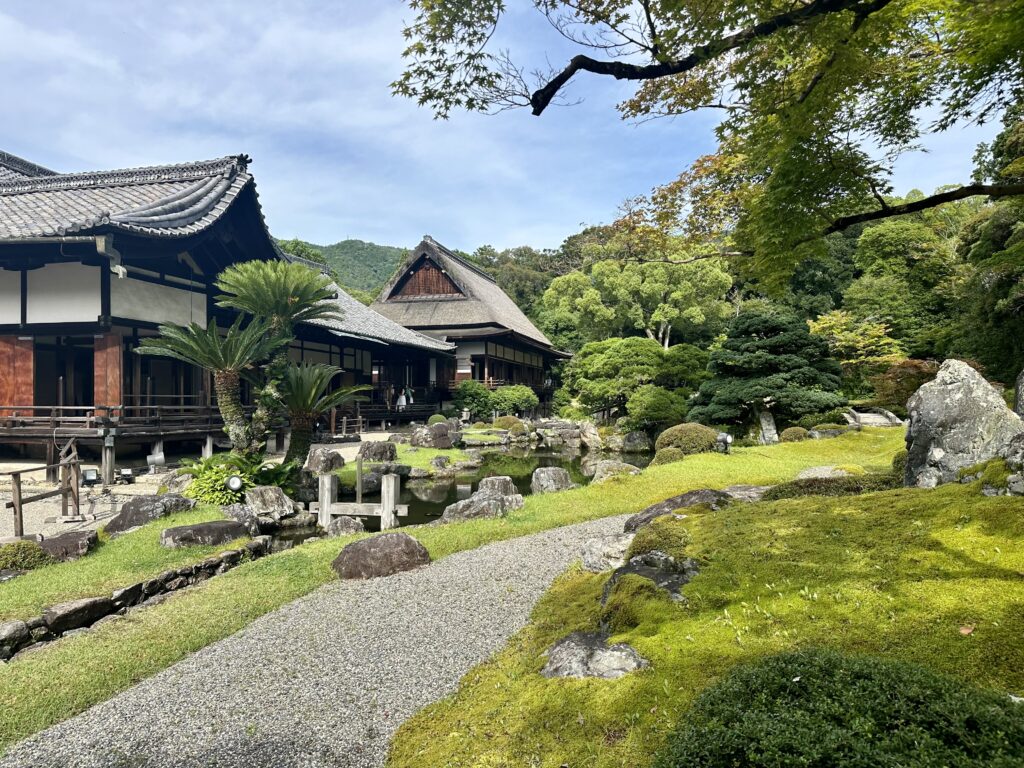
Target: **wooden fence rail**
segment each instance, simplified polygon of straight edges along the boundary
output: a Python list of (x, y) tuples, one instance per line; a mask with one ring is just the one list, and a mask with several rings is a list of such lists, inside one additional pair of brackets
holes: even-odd
[[(81, 481), (81, 466), (74, 439), (61, 450), (60, 460), (56, 463), (4, 473), (0, 473), (0, 477), (10, 476), (12, 486), (12, 500), (5, 504), (5, 509), (12, 509), (14, 516), (14, 537), (20, 538), (24, 537), (24, 527), (23, 510), (25, 505), (37, 501), (60, 496), (62, 501), (61, 519), (67, 521), (81, 520), (80, 510), (79, 489)], [(60, 472), (59, 488), (29, 496), (22, 494), (22, 475), (43, 471), (48, 471), (55, 468)], [(74, 513), (69, 516), (69, 503)]]

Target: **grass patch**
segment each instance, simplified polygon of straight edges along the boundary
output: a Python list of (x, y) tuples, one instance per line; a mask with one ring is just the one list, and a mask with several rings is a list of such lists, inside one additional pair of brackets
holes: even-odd
[(981, 496), (978, 488), (952, 484), (934, 490), (906, 489), (849, 497), (811, 497), (701, 511), (690, 509), (686, 520), (660, 519), (657, 525), (691, 537), (688, 554), (702, 562), (702, 572), (682, 590), (688, 601), (682, 606), (637, 584), (618, 585), (603, 616), (617, 630), (610, 640), (631, 643), (653, 666), (614, 682), (587, 680), (547, 680), (539, 675), (545, 649), (570, 631), (595, 629), (602, 615), (597, 597), (607, 577), (574, 570), (563, 576), (539, 603), (532, 622), (498, 656), (467, 674), (455, 695), (423, 710), (400, 729), (392, 746), (392, 768), (426, 765), (460, 766), (583, 765), (595, 768), (648, 765), (671, 732), (684, 723), (697, 696), (740, 664), (795, 649), (821, 647), (910, 661), (980, 687), (1024, 694), (1024, 657), (1019, 640), (1024, 628), (1024, 517), (1019, 499)]
[[(171, 596), (165, 603), (130, 614), (125, 621), (103, 626), (90, 633), (56, 641), (45, 649), (0, 668), (0, 748), (74, 715), (166, 667), (198, 649), (234, 633), (262, 615), (309, 592), (334, 578), (329, 565), (343, 545), (364, 535), (324, 540), (247, 563), (190, 590)], [(406, 529), (425, 545), (434, 559), (489, 543), (611, 515), (631, 513), (676, 494), (703, 487), (721, 488), (736, 483), (771, 484), (791, 479), (802, 469), (823, 464), (859, 463), (869, 468), (887, 466), (904, 441), (898, 430), (867, 430), (832, 440), (735, 450), (732, 455), (702, 454), (677, 463), (649, 469), (637, 476), (613, 478), (599, 485), (562, 492), (527, 497), (525, 506), (503, 519), (470, 521), (444, 526)], [(563, 612), (592, 602), (576, 596), (567, 596), (571, 603), (557, 608)], [(587, 588), (600, 591), (600, 581)]]
[(232, 546), (169, 548), (160, 545), (160, 533), (166, 528), (224, 519), (218, 508), (198, 507), (193, 510), (177, 513), (150, 523), (137, 530), (112, 539), (100, 532), (99, 545), (89, 555), (77, 560), (46, 565), (0, 585), (0, 620), (27, 619), (40, 614), (45, 607), (69, 600), (86, 597), (107, 596), (114, 590), (155, 576), (162, 572), (196, 562)]

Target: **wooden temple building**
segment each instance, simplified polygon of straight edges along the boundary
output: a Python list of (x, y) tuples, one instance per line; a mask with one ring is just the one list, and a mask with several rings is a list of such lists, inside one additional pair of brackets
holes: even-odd
[(404, 327), (455, 345), (455, 358), (449, 362), (437, 361), (445, 368), (418, 372), (419, 377), (443, 390), (450, 390), (462, 380), (474, 379), (492, 388), (508, 384), (523, 384), (532, 387), (545, 403), (552, 393), (551, 365), (571, 355), (555, 350), (548, 339), (486, 272), (448, 249), (429, 236), (425, 236), (382, 291), (372, 308)]
[[(222, 436), (208, 374), (178, 361), (132, 353), (142, 338), (155, 334), (159, 323), (205, 323), (219, 315), (227, 325), (233, 317), (215, 306), (213, 281), (224, 268), (240, 260), (289, 258), (278, 249), (266, 227), (246, 155), (166, 166), (63, 174), (0, 151), (0, 445), (45, 445), (48, 454), (73, 437), (83, 446), (106, 446), (112, 459), (116, 449), (175, 441), (210, 441)], [(336, 364), (344, 369), (340, 384), (373, 383), (375, 401), (365, 407), (388, 412), (387, 393), (419, 377), (421, 371), (447, 370), (454, 360), (452, 344), (437, 336), (418, 333), (359, 303), (339, 289), (336, 300), (344, 318), (336, 323), (303, 325), (290, 354), (293, 359)]]

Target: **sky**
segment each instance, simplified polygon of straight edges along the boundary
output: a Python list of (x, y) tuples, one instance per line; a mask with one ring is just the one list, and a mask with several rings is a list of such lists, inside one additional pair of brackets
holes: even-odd
[[(250, 155), (261, 203), (273, 235), (325, 244), (352, 237), (388, 245), (413, 246), (425, 233), (453, 248), (471, 251), (482, 245), (553, 247), (584, 226), (612, 222), (622, 201), (671, 180), (696, 157), (714, 150), (714, 113), (634, 124), (622, 120), (614, 106), (631, 92), (628, 85), (597, 77), (577, 78), (570, 94), (582, 104), (549, 110), (539, 119), (520, 109), (493, 115), (458, 113), (446, 121), (435, 120), (430, 110), (391, 95), (389, 85), (402, 72), (403, 23), (413, 15), (399, 0), (243, 0), (152, 2), (148, 0), (7, 0), (0, 7), (0, 83), (5, 115), (0, 124), (0, 149), (62, 172), (176, 163), (243, 153)], [(929, 152), (900, 160), (894, 178), (897, 193), (969, 180), (974, 145), (993, 136), (996, 125), (953, 130), (928, 143)], [(525, 0), (511, 0), (495, 43), (534, 62), (562, 63), (571, 55), (566, 43)]]

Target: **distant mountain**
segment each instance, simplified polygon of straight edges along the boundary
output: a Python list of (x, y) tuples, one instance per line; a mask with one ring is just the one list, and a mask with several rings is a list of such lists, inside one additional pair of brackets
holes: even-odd
[(394, 273), (401, 261), (408, 253), (407, 249), (397, 247), (380, 245), (355, 239), (349, 239), (331, 245), (315, 246), (324, 256), (329, 266), (337, 273), (343, 284), (376, 295), (384, 284)]

